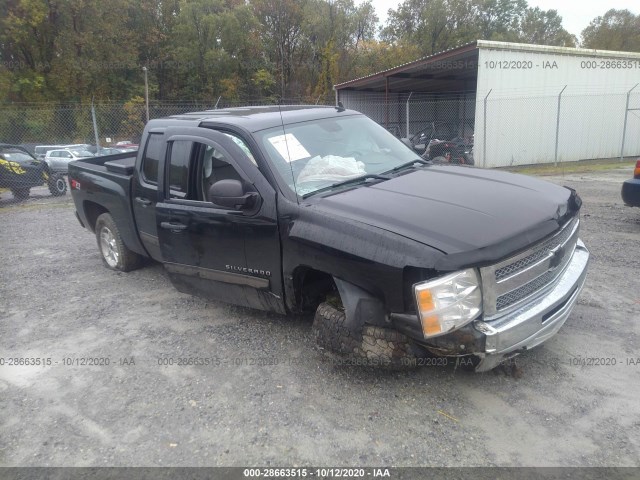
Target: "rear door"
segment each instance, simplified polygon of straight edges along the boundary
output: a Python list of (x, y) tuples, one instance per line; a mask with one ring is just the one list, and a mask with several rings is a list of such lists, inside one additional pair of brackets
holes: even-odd
[[(167, 158), (163, 169), (162, 201), (156, 205), (157, 229), (163, 261), (173, 283), (180, 291), (253, 308), (284, 313), (279, 236), (276, 211), (276, 193), (251, 159), (249, 151), (238, 137), (204, 128), (194, 127), (168, 128), (164, 135), (168, 146)], [(258, 201), (250, 207), (242, 209), (226, 207), (216, 204), (208, 195), (210, 187), (219, 180), (236, 180), (242, 183), (245, 192), (258, 194)]]
[(149, 131), (144, 148), (140, 167), (135, 169), (132, 205), (134, 216), (142, 244), (153, 259), (157, 261), (162, 261), (162, 256), (159, 244), (156, 223), (156, 204), (158, 200), (159, 190), (158, 186), (159, 180), (159, 168), (164, 159), (166, 152), (166, 145), (164, 135), (164, 129), (158, 129)]

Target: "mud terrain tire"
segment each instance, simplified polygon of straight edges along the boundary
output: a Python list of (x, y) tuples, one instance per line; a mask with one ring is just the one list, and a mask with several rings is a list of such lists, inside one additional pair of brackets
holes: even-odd
[(365, 325), (360, 332), (353, 332), (345, 325), (346, 317), (344, 312), (326, 302), (319, 304), (316, 312), (312, 328), (318, 345), (331, 355), (345, 361), (349, 364), (379, 366), (392, 369), (407, 368), (416, 364), (416, 357), (409, 338), (396, 330), (369, 325)]

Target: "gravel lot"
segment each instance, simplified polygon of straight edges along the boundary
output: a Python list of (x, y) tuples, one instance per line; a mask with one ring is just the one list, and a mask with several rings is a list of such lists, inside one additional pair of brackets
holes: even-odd
[[(44, 188), (34, 189), (30, 201), (15, 203), (10, 193), (0, 193), (0, 355), (6, 362), (0, 369), (0, 464), (4, 466), (311, 466), (640, 466), (640, 210), (623, 206), (619, 195), (621, 182), (632, 175), (630, 168), (546, 179), (576, 188), (584, 199), (582, 237), (593, 254), (587, 285), (572, 315), (558, 335), (542, 346), (519, 357), (520, 379), (500, 370), (479, 375), (448, 366), (393, 372), (333, 365), (316, 350), (310, 334), (312, 318), (285, 317), (204, 301), (175, 291), (159, 264), (123, 275), (103, 268), (93, 236), (78, 226), (70, 196), (52, 199)], [(52, 360), (48, 366), (8, 366), (10, 357), (34, 357)], [(158, 365), (172, 358), (208, 358), (214, 364), (197, 366)], [(109, 366), (65, 365), (65, 359), (109, 358)], [(590, 366), (571, 364), (571, 357), (608, 359), (616, 365)]]

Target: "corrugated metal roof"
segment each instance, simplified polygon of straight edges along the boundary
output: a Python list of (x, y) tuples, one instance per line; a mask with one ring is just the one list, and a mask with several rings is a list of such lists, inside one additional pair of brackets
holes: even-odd
[(377, 78), (390, 76), (394, 74), (406, 72), (410, 71), (427, 63), (431, 63), (448, 58), (453, 55), (466, 52), (471, 50), (475, 50), (477, 42), (472, 42), (467, 44), (461, 45), (439, 53), (423, 57), (414, 61), (410, 62), (385, 70), (381, 71), (362, 77), (338, 84), (334, 85), (334, 89), (340, 89), (368, 80)]
[(518, 51), (523, 51), (546, 54), (559, 54), (579, 56), (634, 59), (640, 59), (640, 53), (634, 52), (614, 51), (604, 50), (554, 46), (518, 43), (483, 40), (478, 40), (476, 43), (478, 48)]
[[(479, 49), (519, 51), (545, 54), (625, 59), (640, 59), (640, 53), (566, 47), (551, 46), (482, 40), (478, 40), (473, 42), (455, 47), (436, 54), (423, 57), (414, 61), (345, 82), (334, 85), (334, 89), (339, 90), (347, 88), (369, 88), (380, 91), (382, 83), (394, 78), (394, 91), (398, 91), (398, 87), (405, 87), (404, 90), (413, 90), (408, 79), (412, 76), (418, 78), (418, 73), (428, 69), (433, 71), (433, 65), (440, 61), (457, 57), (463, 57), (473, 52), (476, 56)], [(449, 80), (453, 77), (460, 79), (463, 72), (457, 71), (454, 76), (452, 70), (441, 69), (436, 76), (449, 75)], [(467, 71), (465, 76), (468, 80), (472, 75)], [(477, 76), (477, 65), (474, 74)], [(405, 80), (399, 80), (404, 75)]]

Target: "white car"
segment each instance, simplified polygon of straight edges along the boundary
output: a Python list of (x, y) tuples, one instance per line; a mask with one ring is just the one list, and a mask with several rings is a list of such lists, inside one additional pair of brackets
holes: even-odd
[(58, 149), (56, 150), (51, 150), (47, 152), (44, 159), (53, 172), (58, 172), (67, 173), (69, 162), (86, 158), (92, 157), (95, 155), (87, 150), (65, 149)]

